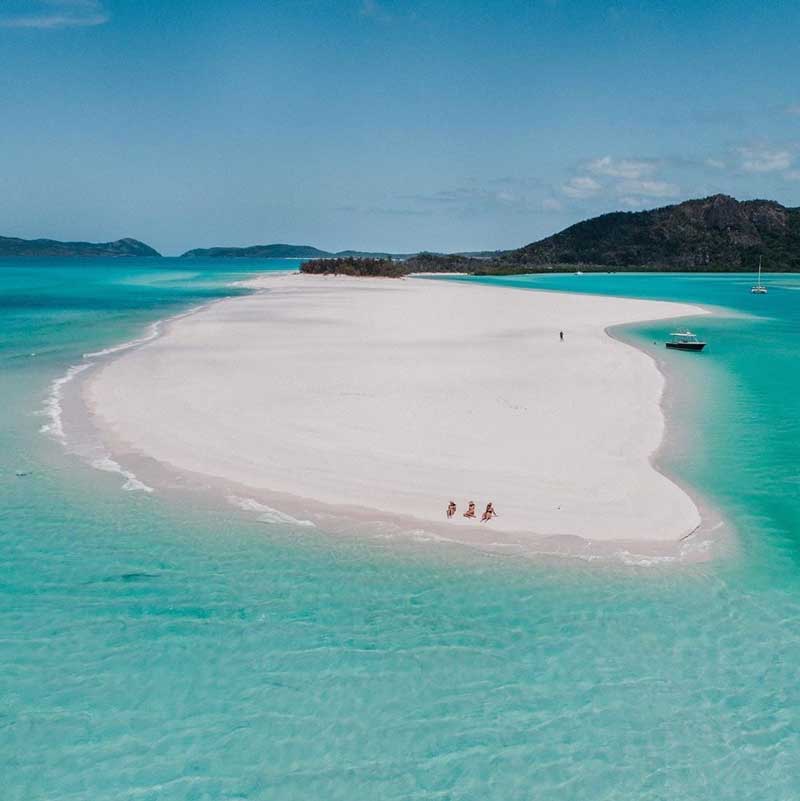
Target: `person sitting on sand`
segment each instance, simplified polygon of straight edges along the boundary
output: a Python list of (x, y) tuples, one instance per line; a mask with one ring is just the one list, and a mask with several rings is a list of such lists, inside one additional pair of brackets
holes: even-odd
[(447, 517), (448, 519), (453, 517), (457, 509), (455, 502), (451, 500), (447, 508)]
[(489, 502), (486, 507), (485, 511), (481, 519), (481, 522), (485, 522), (492, 519), (493, 517), (498, 516), (494, 509), (492, 502)]
[(466, 518), (476, 518), (476, 513), (475, 502), (470, 500), (467, 511), (462, 515)]

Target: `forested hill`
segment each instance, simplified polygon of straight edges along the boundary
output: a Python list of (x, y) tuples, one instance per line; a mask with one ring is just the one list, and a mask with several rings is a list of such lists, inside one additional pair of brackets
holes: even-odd
[(612, 268), (647, 268), (655, 270), (717, 271), (751, 271), (757, 268), (759, 257), (763, 257), (765, 269), (775, 271), (800, 271), (800, 208), (787, 208), (776, 202), (764, 200), (740, 201), (725, 195), (718, 195), (647, 211), (610, 213), (578, 223), (556, 234), (518, 249), (504, 252), (492, 260), (490, 271), (507, 272), (558, 265), (594, 265)]
[(160, 257), (159, 253), (149, 246), (135, 239), (127, 238), (105, 243), (73, 242), (65, 242), (48, 239), (27, 240), (13, 237), (0, 237), (0, 257)]

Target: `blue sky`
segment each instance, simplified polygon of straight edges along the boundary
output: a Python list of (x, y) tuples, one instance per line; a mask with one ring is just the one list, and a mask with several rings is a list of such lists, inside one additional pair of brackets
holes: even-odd
[(797, 2), (650, 0), (273, 0), (0, 0), (0, 235), (102, 240), (135, 235), (170, 255), (195, 246), (288, 242), (339, 248), (468, 250), (520, 246), (589, 216), (612, 210), (647, 208), (717, 192), (800, 205), (800, 8)]

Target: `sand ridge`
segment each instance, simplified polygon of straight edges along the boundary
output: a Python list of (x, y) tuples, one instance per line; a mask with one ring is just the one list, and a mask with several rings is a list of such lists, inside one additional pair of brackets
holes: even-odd
[[(701, 309), (683, 304), (535, 291), (421, 279), (375, 279), (269, 274), (250, 283), (262, 292), (217, 303), (172, 324), (163, 336), (106, 364), (85, 386), (86, 399), (108, 431), (131, 448), (174, 467), (322, 502), (441, 522), (451, 497), (460, 509), (450, 524), (455, 538), (475, 539), (475, 527), (539, 536), (571, 535), (593, 540), (676, 541), (700, 524), (699, 512), (689, 496), (652, 466), (650, 458), (662, 440), (664, 424), (660, 403), (664, 379), (649, 356), (606, 335), (606, 327), (629, 322), (702, 314)], [(460, 516), (470, 499), (481, 509), (492, 500), (500, 517), (485, 525)]]

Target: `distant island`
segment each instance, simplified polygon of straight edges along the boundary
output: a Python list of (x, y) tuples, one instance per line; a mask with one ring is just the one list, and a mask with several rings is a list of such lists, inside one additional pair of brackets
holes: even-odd
[(397, 254), (366, 252), (351, 250), (335, 252), (328, 252), (310, 245), (269, 244), (244, 247), (222, 247), (202, 248), (190, 250), (182, 254), (180, 258), (332, 258), (346, 258), (350, 257), (363, 258), (394, 259), (405, 258), (411, 254)]
[[(789, 208), (770, 200), (739, 201), (727, 195), (719, 194), (647, 211), (608, 213), (573, 225), (556, 234), (513, 250), (445, 254), (437, 253), (396, 254), (353, 250), (330, 252), (308, 245), (270, 244), (245, 247), (217, 247), (188, 250), (180, 257), (185, 259), (278, 258), (311, 259), (301, 268), (306, 272), (397, 276), (420, 272), (460, 272), (483, 275), (584, 271), (624, 271), (753, 272), (762, 257), (765, 270), (776, 272), (800, 272), (800, 208)], [(128, 238), (106, 243), (63, 242), (47, 239), (28, 240), (0, 237), (0, 256), (19, 257), (160, 256), (156, 250), (138, 240)]]
[(127, 238), (105, 243), (73, 242), (64, 242), (48, 239), (27, 240), (13, 237), (0, 237), (0, 257), (161, 257), (160, 253), (137, 239)]

